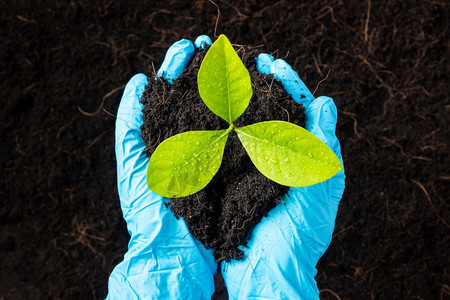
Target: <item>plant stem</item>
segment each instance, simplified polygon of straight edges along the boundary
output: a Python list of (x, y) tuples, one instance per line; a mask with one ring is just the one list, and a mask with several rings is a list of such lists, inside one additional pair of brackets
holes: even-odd
[(229, 133), (236, 128), (234, 125), (235, 124), (230, 124), (229, 128), (226, 130), (226, 133)]

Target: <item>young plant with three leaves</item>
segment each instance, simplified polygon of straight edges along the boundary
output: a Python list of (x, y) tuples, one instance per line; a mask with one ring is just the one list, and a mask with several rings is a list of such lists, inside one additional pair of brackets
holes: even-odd
[(238, 128), (233, 125), (234, 121), (247, 110), (252, 94), (250, 75), (225, 35), (221, 35), (212, 45), (205, 56), (198, 73), (198, 90), (203, 101), (210, 110), (230, 124), (229, 129), (206, 131), (191, 131), (178, 134), (162, 142), (151, 156), (148, 166), (147, 173), (148, 188), (164, 197), (175, 198), (188, 196), (202, 190), (212, 179), (220, 168), (227, 139), (231, 132), (235, 131), (252, 161), (259, 171), (270, 179), (282, 185), (296, 187), (312, 185), (327, 180), (336, 174), (343, 167), (332, 150), (310, 132), (299, 126), (283, 121), (266, 121)]

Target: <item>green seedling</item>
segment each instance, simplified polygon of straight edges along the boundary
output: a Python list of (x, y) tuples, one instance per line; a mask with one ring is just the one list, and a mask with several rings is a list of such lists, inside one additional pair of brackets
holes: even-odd
[(220, 168), (227, 139), (231, 132), (235, 131), (252, 161), (261, 173), (270, 179), (282, 185), (295, 187), (308, 186), (327, 180), (341, 170), (342, 165), (332, 150), (310, 132), (299, 126), (283, 121), (266, 121), (238, 128), (233, 125), (234, 121), (245, 112), (252, 96), (252, 91), (250, 75), (225, 35), (221, 35), (212, 45), (205, 56), (198, 73), (198, 90), (203, 101), (210, 110), (230, 124), (229, 129), (210, 131), (191, 131), (175, 135), (162, 142), (157, 148), (151, 157), (148, 165), (147, 174), (148, 187), (153, 191), (165, 197), (174, 198), (189, 196), (201, 190), (209, 183)]

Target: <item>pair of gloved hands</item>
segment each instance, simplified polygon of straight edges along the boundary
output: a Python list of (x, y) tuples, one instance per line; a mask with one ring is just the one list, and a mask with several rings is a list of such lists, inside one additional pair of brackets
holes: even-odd
[[(144, 152), (145, 145), (141, 137), (142, 111), (141, 96), (148, 82), (145, 74), (137, 74), (127, 83), (118, 111), (116, 125), (116, 148), (118, 187), (122, 211), (131, 237), (124, 260), (116, 266), (109, 278), (109, 293), (107, 299), (210, 299), (215, 290), (213, 277), (217, 269), (212, 249), (207, 250), (189, 232), (183, 219), (177, 220), (171, 211), (164, 204), (164, 198), (149, 190), (147, 186), (146, 173), (148, 158)], [(244, 258), (239, 261), (222, 262), (221, 270), (230, 299), (318, 299), (319, 292), (314, 278), (317, 272), (314, 266), (330, 244), (339, 202), (343, 194), (345, 183), (344, 169), (337, 174), (323, 183), (301, 188), (291, 188), (278, 205), (255, 227), (244, 251)], [(326, 97), (315, 98), (288, 64), (267, 54), (261, 54), (257, 59), (257, 69), (264, 74), (272, 73), (292, 96), (295, 101), (303, 104), (306, 110), (306, 128), (329, 146), (342, 161), (339, 142), (335, 135), (337, 112), (333, 99)], [(171, 46), (157, 75), (171, 82), (178, 77), (189, 63), (195, 48), (202, 48), (205, 43), (212, 44), (208, 36), (199, 36), (193, 45), (189, 40), (181, 40)]]

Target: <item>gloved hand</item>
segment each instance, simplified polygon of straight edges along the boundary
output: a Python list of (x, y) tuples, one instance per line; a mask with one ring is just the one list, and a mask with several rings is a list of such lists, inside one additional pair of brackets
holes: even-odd
[[(291, 188), (281, 201), (254, 229), (247, 247), (241, 248), (244, 252), (244, 258), (239, 261), (222, 262), (222, 274), (226, 284), (230, 299), (319, 299), (319, 292), (314, 278), (317, 272), (315, 266), (331, 242), (338, 206), (345, 187), (345, 176), (343, 169), (330, 180), (311, 186), (299, 188)], [(337, 109), (332, 99), (328, 97), (321, 97), (315, 98), (288, 64), (280, 59), (274, 61), (273, 57), (267, 54), (261, 54), (257, 59), (257, 67), (260, 72), (267, 74), (272, 73), (277, 80), (281, 81), (288, 93), (292, 95), (294, 100), (304, 105), (306, 114), (305, 127), (330, 147), (342, 162), (339, 142), (335, 134), (337, 118)]]
[[(217, 269), (211, 250), (206, 250), (201, 243), (191, 236), (184, 221), (176, 219), (171, 211), (163, 203), (164, 198), (148, 190), (146, 178), (146, 170), (149, 159), (143, 151), (145, 146), (141, 136), (140, 127), (142, 123), (142, 106), (140, 99), (147, 83), (147, 76), (138, 73), (127, 84), (118, 110), (116, 124), (116, 149), (118, 188), (121, 207), (130, 235), (128, 250), (122, 262), (116, 266), (109, 278), (109, 293), (106, 299), (210, 299), (214, 291), (214, 283), (213, 276)], [(171, 81), (181, 74), (193, 55), (194, 47), (190, 41), (182, 40), (171, 46), (157, 75)], [(196, 47), (201, 47), (205, 42), (211, 45), (211, 40), (206, 36), (200, 36), (195, 43)]]
[[(144, 74), (138, 74), (130, 80), (125, 90), (119, 109), (116, 126), (116, 151), (118, 171), (118, 184), (122, 210), (131, 236), (129, 247), (123, 262), (116, 267), (110, 277), (108, 299), (205, 299), (210, 297), (214, 290), (213, 275), (216, 269), (212, 252), (207, 250), (194, 238), (190, 235), (183, 220), (176, 220), (170, 210), (164, 207), (163, 198), (148, 190), (146, 182), (146, 167), (149, 160), (143, 152), (144, 147), (139, 128), (142, 123), (140, 98), (147, 82)], [(282, 203), (276, 207), (255, 228), (248, 245), (244, 250), (244, 260), (223, 263), (223, 273), (230, 299), (262, 298), (271, 299), (306, 299), (319, 297), (314, 277), (316, 273), (315, 265), (330, 243), (338, 204), (343, 192), (345, 176), (343, 170), (331, 179), (323, 183), (304, 188), (291, 188)], [(332, 148), (341, 160), (339, 143), (334, 134), (337, 114), (333, 101), (326, 97), (314, 98), (295, 72), (282, 60), (273, 61), (273, 57), (263, 53), (257, 60), (258, 68), (263, 73), (273, 73), (295, 100), (303, 104), (306, 109), (306, 128)], [(158, 75), (171, 81), (181, 74), (192, 56), (193, 48), (189, 41), (183, 40), (176, 43), (169, 49)], [(212, 44), (208, 37), (202, 36), (195, 41), (196, 48), (205, 43)]]

